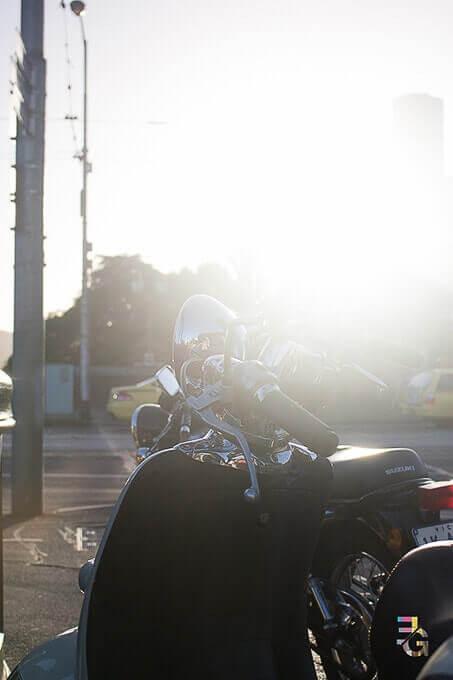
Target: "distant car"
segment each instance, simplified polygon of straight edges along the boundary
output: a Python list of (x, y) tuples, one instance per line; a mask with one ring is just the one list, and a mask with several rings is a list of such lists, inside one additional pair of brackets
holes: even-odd
[(107, 411), (115, 418), (119, 420), (130, 420), (135, 409), (142, 404), (149, 403), (158, 403), (162, 391), (155, 377), (152, 377), (134, 385), (121, 386), (111, 388), (109, 395), (107, 406)]
[(453, 368), (446, 368), (444, 369), (431, 369), (420, 373), (412, 377), (408, 384), (404, 400), (402, 404), (403, 412), (432, 419), (453, 419)]

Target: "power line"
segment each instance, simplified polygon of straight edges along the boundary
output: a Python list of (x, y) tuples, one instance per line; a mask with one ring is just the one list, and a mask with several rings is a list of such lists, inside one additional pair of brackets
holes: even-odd
[(168, 124), (167, 121), (155, 120), (145, 120), (123, 119), (90, 119), (90, 123), (105, 124), (115, 124), (152, 126), (163, 126)]
[(74, 147), (74, 157), (80, 158), (80, 149), (75, 122), (78, 119), (74, 112), (72, 93), (72, 83), (71, 76), (72, 62), (70, 57), (68, 28), (67, 15), (66, 11), (67, 7), (65, 1), (61, 0), (59, 6), (63, 9), (64, 21), (64, 35), (65, 59), (67, 71), (67, 88), (69, 111), (63, 120), (68, 120), (70, 123), (72, 136)]
[[(96, 118), (92, 119), (89, 119), (90, 124), (96, 124), (107, 125), (111, 124), (116, 125), (153, 126), (164, 126), (168, 124), (168, 122), (159, 120), (121, 119), (100, 119)], [(68, 120), (70, 116), (66, 115), (64, 118), (58, 117), (53, 117), (47, 118), (47, 122), (63, 122)]]
[[(139, 127), (155, 127), (166, 126), (169, 124), (167, 121), (151, 120), (118, 119), (117, 119), (89, 119), (90, 124), (99, 125), (121, 125)], [(78, 120), (78, 117), (68, 114), (63, 117), (46, 117), (46, 123), (65, 123), (69, 120), (74, 128), (74, 121)], [(73, 134), (73, 140), (78, 153), (79, 146), (77, 144), (77, 137)], [(9, 122), (10, 118), (0, 116), (0, 122)]]
[[(152, 120), (124, 119), (90, 119), (90, 123), (97, 124), (122, 124), (133, 125), (156, 126), (160, 126), (167, 125), (168, 121)], [(66, 116), (62, 117), (46, 117), (46, 122), (66, 122), (69, 118), (67, 114)], [(10, 117), (0, 116), (0, 121), (9, 121)], [(75, 119), (79, 119), (76, 116)]]

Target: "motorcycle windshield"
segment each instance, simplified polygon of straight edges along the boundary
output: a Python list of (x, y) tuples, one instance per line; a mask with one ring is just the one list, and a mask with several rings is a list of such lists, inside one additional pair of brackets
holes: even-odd
[(315, 678), (306, 633), (305, 583), (317, 539), (330, 471), (328, 460), (302, 466), (290, 475), (273, 473), (261, 477), (262, 499), (257, 505), (244, 503), (243, 492), (249, 483), (248, 474), (241, 470), (195, 461), (176, 449), (150, 456), (133, 474), (119, 498), (95, 560), (94, 577), (87, 591), (81, 615), (78, 656), (79, 680), (98, 680), (102, 678), (127, 678), (177, 679), (189, 677), (229, 680), (272, 680), (298, 677)]
[[(228, 329), (232, 322), (236, 319), (236, 315), (224, 305), (214, 298), (207, 295), (193, 295), (183, 305), (177, 317), (174, 330), (172, 351), (173, 355), (173, 363), (177, 379), (181, 378), (181, 367), (187, 359), (198, 359), (203, 360), (215, 354), (223, 354)], [(237, 326), (235, 330), (235, 341), (232, 348), (234, 357), (241, 359), (245, 357), (246, 332), (243, 326)]]

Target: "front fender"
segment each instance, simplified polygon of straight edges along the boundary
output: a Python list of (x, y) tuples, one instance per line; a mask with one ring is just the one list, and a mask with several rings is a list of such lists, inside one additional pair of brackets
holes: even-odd
[(78, 629), (74, 628), (62, 633), (55, 638), (48, 641), (36, 648), (26, 656), (22, 660), (10, 676), (10, 680), (76, 680), (76, 659), (77, 637)]
[[(386, 564), (390, 555), (385, 539), (385, 533), (380, 525), (378, 515), (369, 518), (357, 517), (345, 519), (327, 519), (323, 523), (312, 566), (312, 573), (323, 578), (329, 578), (342, 557), (346, 554), (364, 551), (372, 554)], [(398, 553), (390, 560), (393, 564), (402, 556)], [(386, 559), (383, 559), (383, 551), (386, 555)]]

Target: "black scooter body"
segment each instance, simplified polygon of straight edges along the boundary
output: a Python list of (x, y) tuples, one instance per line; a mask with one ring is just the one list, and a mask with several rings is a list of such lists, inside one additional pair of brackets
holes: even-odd
[(287, 680), (299, 677), (307, 680), (315, 677), (306, 631), (305, 583), (316, 544), (331, 474), (330, 464), (325, 460), (306, 462), (304, 456), (296, 457), (290, 471), (273, 472), (261, 476), (262, 500), (257, 504), (247, 504), (242, 495), (249, 482), (246, 471), (194, 461), (176, 448), (147, 458), (129, 479), (114, 509), (97, 554), (81, 613), (77, 652), (77, 680), (96, 680), (146, 676), (155, 680), (174, 680), (186, 677), (226, 680)]
[[(415, 451), (405, 448), (367, 448), (343, 445), (329, 457), (333, 470), (332, 490), (313, 565), (313, 572), (329, 579), (333, 570), (345, 555), (345, 551), (354, 552), (360, 549), (373, 554), (376, 546), (379, 550), (378, 558), (385, 553), (387, 564), (395, 563), (408, 551), (416, 546), (412, 532), (414, 528), (432, 525), (440, 522), (438, 513), (420, 510), (417, 494), (419, 485), (432, 481), (424, 463)], [(143, 405), (137, 410), (133, 420), (149, 411), (148, 421), (141, 420), (140, 442), (143, 446), (155, 436), (155, 430), (151, 435), (143, 425), (155, 416), (159, 408), (154, 405)], [(178, 419), (159, 443), (162, 448), (173, 446), (178, 434)], [(200, 437), (207, 432), (207, 427), (194, 412), (192, 427), (192, 438)], [(149, 455), (149, 448), (138, 448), (137, 460), (141, 461)]]

